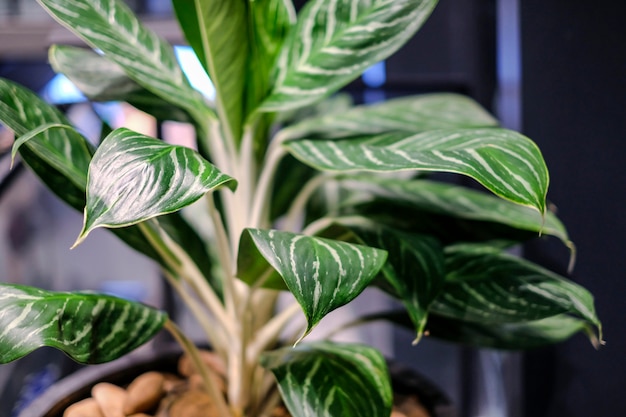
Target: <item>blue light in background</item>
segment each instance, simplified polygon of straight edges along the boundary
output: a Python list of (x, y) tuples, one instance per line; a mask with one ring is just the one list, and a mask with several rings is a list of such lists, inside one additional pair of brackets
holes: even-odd
[(71, 104), (86, 101), (86, 98), (74, 84), (63, 74), (57, 74), (44, 88), (42, 95), (44, 100), (53, 104)]
[(174, 49), (178, 60), (184, 73), (187, 77), (190, 83), (194, 88), (202, 93), (206, 97), (212, 100), (215, 98), (216, 92), (214, 86), (192, 48), (189, 46), (175, 46)]
[(364, 71), (362, 75), (362, 79), (365, 85), (372, 88), (378, 88), (384, 85), (386, 81), (386, 69), (385, 62), (381, 61), (373, 65)]

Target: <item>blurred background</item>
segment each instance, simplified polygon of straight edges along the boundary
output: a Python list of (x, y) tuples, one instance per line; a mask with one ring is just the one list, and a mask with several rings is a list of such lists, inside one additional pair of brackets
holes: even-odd
[[(608, 344), (597, 352), (582, 335), (556, 346), (520, 353), (464, 348), (428, 339), (412, 348), (410, 334), (377, 328), (361, 336), (379, 345), (385, 354), (415, 368), (437, 383), (455, 403), (459, 417), (574, 417), (626, 415), (626, 400), (622, 392), (626, 375), (626, 278), (626, 237), (626, 3), (607, 0), (593, 2), (522, 0), (442, 0), (419, 34), (398, 53), (347, 87), (356, 102), (374, 102), (394, 96), (436, 91), (452, 91), (470, 95), (498, 116), (504, 126), (521, 131), (540, 145), (551, 173), (550, 202), (556, 205), (578, 249), (577, 263), (572, 278), (593, 292)], [(101, 230), (75, 250), (68, 250), (82, 224), (81, 216), (54, 199), (26, 169), (8, 170), (11, 135), (0, 127), (0, 280), (35, 285), (58, 290), (97, 289), (164, 307), (172, 306), (155, 266)], [(47, 47), (53, 43), (78, 43), (74, 37), (48, 18), (34, 0), (0, 0), (0, 75), (30, 87), (51, 102), (58, 104), (86, 134), (97, 136), (100, 126), (95, 113), (102, 115), (114, 126), (125, 125), (146, 133), (183, 142), (194, 135), (187, 126), (174, 123), (158, 124), (133, 108), (117, 103), (92, 107), (61, 77), (55, 76), (47, 63)], [(16, 363), (0, 366), (0, 416), (10, 416), (52, 382), (75, 368), (61, 353), (43, 349)], [(172, 17), (169, 0), (136, 0), (127, 2), (154, 29), (177, 46), (178, 57), (195, 86), (211, 96), (210, 81), (198, 76), (197, 65), (189, 52)], [(559, 242), (548, 239), (523, 247), (524, 255), (565, 276), (569, 253)]]

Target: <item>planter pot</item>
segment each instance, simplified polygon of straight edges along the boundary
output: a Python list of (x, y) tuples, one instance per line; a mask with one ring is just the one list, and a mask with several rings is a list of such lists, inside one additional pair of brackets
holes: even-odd
[[(55, 383), (20, 413), (17, 417), (62, 417), (65, 409), (72, 404), (90, 396), (91, 388), (99, 382), (107, 382), (122, 386), (126, 385), (140, 374), (149, 371), (155, 371), (176, 373), (180, 350), (175, 348), (153, 352), (143, 352), (125, 357), (109, 364), (92, 366), (84, 368)], [(417, 394), (422, 404), (426, 407), (433, 417), (455, 417), (456, 413), (446, 395), (437, 387), (420, 375), (409, 369), (391, 362), (389, 366), (394, 392), (406, 395)]]

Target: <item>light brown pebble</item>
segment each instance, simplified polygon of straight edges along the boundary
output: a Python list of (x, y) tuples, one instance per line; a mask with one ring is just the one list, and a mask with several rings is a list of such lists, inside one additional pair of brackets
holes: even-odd
[(103, 413), (104, 417), (125, 417), (123, 410), (124, 405), (126, 401), (127, 395), (125, 390), (113, 384), (107, 383), (97, 383), (92, 389), (92, 396), (98, 403)]
[(163, 396), (165, 392), (163, 386), (165, 378), (160, 372), (148, 372), (139, 376), (133, 380), (126, 390), (127, 394), (125, 403), (123, 407), (123, 412), (128, 415), (136, 413), (142, 413), (147, 412), (155, 408), (159, 401)]
[(63, 417), (105, 417), (101, 410), (97, 402), (92, 398), (88, 398), (77, 402), (68, 407), (64, 412)]
[(415, 395), (410, 395), (412, 396), (405, 397), (401, 403), (397, 405), (397, 410), (403, 413), (407, 417), (429, 417), (429, 414), (423, 406)]
[[(205, 386), (203, 378), (198, 374), (194, 374), (189, 377), (189, 386), (193, 389), (208, 391)], [(226, 386), (225, 382), (222, 378), (211, 372), (210, 371), (209, 375), (213, 380), (219, 391), (225, 393), (226, 391)]]
[(163, 388), (167, 393), (175, 391), (186, 385), (186, 381), (183, 379), (173, 374), (165, 374), (164, 379)]
[(203, 417), (217, 415), (217, 410), (210, 397), (202, 391), (192, 390), (183, 394), (174, 401), (169, 408), (169, 415), (179, 417)]
[[(226, 376), (226, 368), (224, 363), (219, 356), (212, 352), (204, 350), (200, 350), (199, 353), (203, 363), (220, 376)], [(178, 365), (178, 370), (181, 375), (188, 377), (197, 372), (197, 371), (192, 361), (189, 356), (185, 354), (180, 359)]]

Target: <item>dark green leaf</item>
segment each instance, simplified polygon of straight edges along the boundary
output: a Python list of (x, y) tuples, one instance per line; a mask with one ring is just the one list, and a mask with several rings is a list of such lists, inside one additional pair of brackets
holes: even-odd
[[(386, 259), (386, 252), (382, 250), (360, 245), (279, 231), (268, 231), (256, 229), (246, 229), (243, 234), (248, 234), (261, 255), (283, 278), (287, 286), (301, 306), (307, 319), (307, 329), (303, 337), (329, 312), (351, 301), (365, 289), (382, 267)], [(240, 270), (241, 275), (246, 274)]]
[(293, 417), (344, 417), (349, 416), (390, 417), (392, 402), (392, 391), (386, 363), (381, 354), (371, 347), (357, 344), (336, 344), (328, 342), (311, 343), (303, 344), (295, 348), (289, 347), (266, 353), (262, 358), (262, 365), (272, 371), (277, 379), (284, 402)]
[(226, 125), (222, 127), (228, 132), (231, 139), (237, 141), (241, 135), (244, 113), (244, 93), (248, 52), (247, 9), (247, 2), (242, 0), (232, 1), (211, 1), (194, 0), (190, 1), (176, 1), (172, 2), (181, 27), (189, 43), (193, 48), (211, 79), (216, 90), (216, 101), (219, 117)]
[(402, 301), (414, 325), (416, 336), (416, 343), (421, 337), (425, 326), (430, 305), (440, 293), (444, 283), (444, 262), (443, 249), (439, 241), (429, 236), (411, 234), (387, 228), (376, 228), (358, 227), (347, 225), (366, 245), (383, 249), (389, 253), (387, 261), (381, 270), (382, 274), (394, 290), (395, 295)]
[(430, 94), (393, 99), (378, 104), (357, 106), (346, 111), (330, 113), (322, 116), (310, 118), (288, 127), (279, 132), (280, 137), (284, 139), (317, 138), (337, 138), (380, 134), (390, 132), (404, 132), (419, 133), (436, 129), (482, 127), (494, 127), (498, 125), (497, 121), (475, 102), (468, 97), (455, 94), (444, 93), (442, 94)]
[(116, 130), (104, 140), (96, 152), (90, 165), (84, 226), (76, 244), (85, 238), (90, 231), (98, 227), (120, 227), (132, 225), (151, 218), (176, 211), (196, 201), (210, 191), (223, 185), (233, 188), (236, 182), (230, 177), (222, 173), (192, 149), (180, 146), (171, 145), (126, 129), (122, 128)]
[(296, 27), (291, 31), (278, 59), (274, 86), (271, 94), (262, 104), (261, 111), (282, 111), (308, 105), (336, 91), (360, 75), (365, 69), (394, 53), (419, 29), (436, 4), (436, 0), (397, 0), (392, 3), (384, 0), (365, 1), (345, 0), (338, 1), (324, 0), (314, 0), (307, 3), (299, 15)]
[(192, 88), (179, 66), (172, 48), (168, 43), (158, 37), (155, 33), (144, 27), (124, 2), (119, 0), (38, 0), (49, 14), (95, 49), (101, 51), (106, 58), (121, 66), (129, 77), (148, 90), (165, 100), (189, 112), (204, 127), (209, 119), (216, 119), (213, 111), (209, 108), (201, 94)]
[(149, 340), (161, 329), (167, 319), (166, 314), (144, 305), (109, 296), (84, 293), (51, 292), (29, 287), (5, 284), (0, 284), (0, 362), (5, 363), (18, 359), (42, 346), (50, 346), (62, 350), (75, 360), (84, 363), (100, 363), (110, 361), (123, 356)]
[(446, 284), (441, 294), (431, 306), (431, 311), (439, 315), (460, 320), (481, 323), (516, 323), (539, 320), (562, 314), (569, 314), (577, 316), (597, 327), (601, 338), (601, 325), (596, 314), (592, 295), (582, 287), (562, 277), (523, 259), (480, 245), (459, 245), (447, 249), (446, 268)]
[[(402, 222), (419, 223), (419, 216), (423, 215), (426, 224), (435, 225), (430, 214), (445, 217), (438, 226), (433, 228), (442, 230), (446, 235), (450, 236), (466, 229), (470, 231), (475, 228), (475, 236), (483, 235), (493, 240), (499, 236), (489, 233), (484, 233), (487, 223), (502, 224), (502, 238), (508, 238), (515, 235), (507, 233), (508, 228), (528, 231), (536, 237), (540, 234), (556, 236), (569, 246), (573, 246), (565, 228), (555, 215), (549, 212), (543, 217), (535, 210), (465, 187), (439, 182), (424, 180), (409, 180), (394, 178), (379, 178), (368, 176), (349, 178), (340, 182), (342, 186), (363, 194), (358, 201), (372, 202), (372, 197), (382, 200), (378, 211), (375, 204), (368, 204), (367, 209), (370, 213), (398, 213), (399, 210), (414, 211), (415, 215), (393, 216)], [(462, 221), (454, 221), (451, 217)]]
[(590, 338), (594, 346), (598, 346), (598, 341), (590, 325), (584, 321), (565, 315), (558, 315), (535, 321), (508, 323), (496, 323), (468, 322), (431, 314), (427, 326), (427, 330), (431, 336), (452, 342), (478, 347), (512, 350), (530, 349), (564, 341), (579, 332), (585, 332)]
[(341, 140), (301, 140), (289, 141), (285, 144), (289, 152), (305, 163), (318, 169), (337, 172), (371, 171), (380, 172), (414, 170), (448, 172), (466, 175), (476, 180), (499, 197), (534, 208), (543, 214), (546, 207), (545, 201), (548, 184), (548, 171), (538, 147), (529, 139), (518, 133), (505, 129), (493, 128), (489, 129), (443, 129), (417, 134), (401, 133), (385, 134), (372, 137)]
[(117, 101), (124, 101), (160, 120), (172, 120), (182, 122), (192, 122), (187, 112), (171, 104), (144, 88), (129, 77), (121, 66), (90, 50), (76, 47), (53, 45), (49, 51), (49, 60), (54, 70), (65, 75), (89, 100), (98, 102)]

